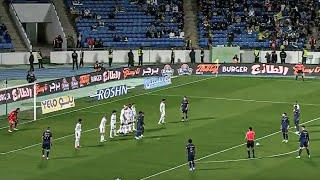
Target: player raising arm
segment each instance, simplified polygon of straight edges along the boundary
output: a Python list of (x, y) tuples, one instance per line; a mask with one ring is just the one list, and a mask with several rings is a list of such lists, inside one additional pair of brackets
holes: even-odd
[(16, 109), (10, 112), (8, 116), (9, 128), (8, 132), (10, 132), (10, 133), (14, 131), (12, 130), (19, 130), (17, 129), (18, 121), (18, 113), (20, 112), (20, 108), (16, 108)]
[[(52, 133), (50, 131), (50, 127), (49, 127), (43, 132), (42, 137), (42, 142), (43, 140), (42, 147), (42, 157), (47, 159), (48, 161), (49, 159), (49, 152), (52, 145)], [(45, 152), (46, 150), (46, 154), (45, 156)]]
[(283, 135), (283, 139), (282, 143), (283, 142), (287, 143), (288, 141), (288, 136), (289, 122), (289, 118), (288, 118), (286, 113), (284, 113), (282, 114), (281, 123), (281, 131)]
[(195, 161), (194, 163), (195, 155), (195, 146), (196, 145), (192, 144), (192, 139), (190, 139), (189, 138), (188, 143), (186, 146), (187, 158), (188, 156), (189, 169), (190, 171), (194, 171), (195, 169)]
[(184, 96), (182, 101), (181, 104), (182, 119), (182, 121), (187, 121), (188, 119), (189, 102), (186, 96)]
[(309, 144), (310, 146), (309, 142), (310, 138), (309, 140), (309, 134), (307, 130), (306, 131), (305, 126), (301, 126), (300, 139), (299, 138), (300, 144), (299, 153), (297, 157), (295, 158), (300, 158), (301, 156), (302, 150), (305, 148), (307, 152), (309, 159), (311, 156), (310, 157)]
[(247, 146), (248, 158), (251, 158), (250, 150), (252, 151), (252, 155), (254, 155), (251, 157), (255, 158), (254, 145), (255, 133), (252, 128), (253, 127), (249, 127), (249, 129), (246, 134), (245, 138), (247, 141)]
[(105, 142), (106, 141), (105, 138), (105, 131), (106, 121), (107, 123), (106, 115), (104, 115), (101, 120), (99, 127), (100, 135), (100, 142)]
[(161, 103), (160, 101), (160, 119), (158, 123), (158, 124), (162, 124), (165, 123), (165, 99), (162, 99)]
[(79, 149), (81, 147), (80, 144), (81, 130), (82, 132), (81, 127), (81, 125), (82, 119), (79, 119), (77, 125), (76, 123), (75, 132), (75, 149)]

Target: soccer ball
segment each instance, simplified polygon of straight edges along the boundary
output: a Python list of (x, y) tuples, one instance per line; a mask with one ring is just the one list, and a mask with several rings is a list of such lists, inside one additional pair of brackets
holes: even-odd
[(257, 141), (256, 146), (260, 146), (260, 143), (258, 142)]

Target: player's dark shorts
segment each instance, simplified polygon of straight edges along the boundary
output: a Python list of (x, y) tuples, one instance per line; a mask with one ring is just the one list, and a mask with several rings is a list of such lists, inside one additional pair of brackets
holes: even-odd
[(298, 70), (297, 73), (297, 75), (303, 75), (303, 71), (302, 70)]
[(247, 148), (253, 148), (254, 146), (254, 141), (247, 141)]
[(43, 149), (49, 150), (51, 147), (50, 143), (43, 143), (42, 146)]
[(294, 124), (297, 125), (299, 125), (299, 118), (298, 120), (294, 120)]
[(282, 133), (287, 133), (288, 131), (288, 129), (286, 128), (282, 128)]
[(188, 156), (188, 161), (194, 161), (195, 157), (194, 155), (190, 154)]
[(189, 111), (186, 109), (182, 109), (182, 113), (187, 113)]
[(300, 147), (306, 147), (307, 149), (308, 145), (308, 141), (301, 141), (300, 143)]

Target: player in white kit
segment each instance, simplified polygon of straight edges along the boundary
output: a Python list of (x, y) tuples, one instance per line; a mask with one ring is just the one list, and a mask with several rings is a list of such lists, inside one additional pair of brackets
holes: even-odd
[(77, 125), (76, 123), (75, 132), (75, 148), (78, 149), (80, 148), (80, 144), (81, 130), (82, 132), (81, 127), (81, 125), (82, 119), (79, 119)]
[(133, 131), (136, 131), (135, 125), (136, 119), (136, 114), (137, 116), (136, 112), (135, 103), (132, 103), (131, 108), (133, 115), (133, 120), (132, 127)]
[(108, 137), (113, 138), (115, 136), (117, 136), (116, 131), (116, 111), (114, 110), (113, 109), (112, 114), (110, 120), (110, 136)]
[(165, 99), (162, 99), (161, 103), (160, 101), (160, 118), (158, 124), (162, 124), (165, 123), (165, 105), (166, 107), (165, 103)]
[(132, 109), (132, 105), (130, 103), (128, 106), (129, 115), (128, 126), (128, 130), (130, 133), (134, 131), (133, 130), (134, 117)]
[(104, 115), (101, 120), (99, 127), (100, 135), (100, 142), (105, 142), (106, 141), (105, 138), (105, 131), (106, 121), (107, 123), (106, 115)]
[(124, 134), (126, 134), (130, 133), (130, 119), (131, 115), (130, 117), (131, 111), (128, 107), (127, 105), (124, 112), (125, 120), (125, 125)]
[(126, 128), (125, 123), (126, 123), (125, 114), (126, 105), (123, 105), (125, 106), (121, 109), (120, 116), (120, 127), (118, 131), (118, 133), (123, 134), (125, 133), (125, 126)]

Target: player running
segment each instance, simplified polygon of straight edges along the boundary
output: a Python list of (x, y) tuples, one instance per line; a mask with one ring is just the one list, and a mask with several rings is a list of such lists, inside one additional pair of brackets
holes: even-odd
[(282, 114), (281, 123), (281, 131), (283, 135), (283, 141), (281, 142), (288, 143), (288, 136), (289, 122), (289, 118), (288, 118), (286, 113), (284, 113)]
[(165, 99), (161, 99), (163, 100), (160, 102), (160, 119), (158, 123), (159, 124), (164, 124), (165, 122), (165, 105), (166, 107), (165, 103)]
[(20, 108), (16, 108), (16, 109), (10, 112), (8, 116), (9, 128), (8, 132), (11, 132), (9, 133), (13, 132), (13, 130), (17, 131), (18, 129), (17, 130), (18, 120), (18, 115), (20, 111)]
[(249, 127), (249, 129), (246, 134), (245, 138), (247, 141), (247, 146), (248, 158), (251, 158), (250, 150), (252, 151), (252, 155), (254, 155), (251, 157), (255, 158), (254, 145), (255, 133), (252, 128), (253, 127)]
[(106, 115), (104, 115), (101, 120), (99, 127), (100, 135), (100, 141), (101, 143), (106, 141), (105, 138), (105, 131), (106, 121), (107, 123)]
[(181, 104), (182, 117), (182, 121), (187, 121), (188, 119), (189, 102), (190, 101), (188, 101), (186, 96), (184, 96), (182, 101)]
[(190, 139), (189, 138), (188, 143), (186, 146), (187, 158), (188, 158), (189, 168), (190, 171), (194, 171), (195, 169), (195, 160), (194, 162), (195, 156), (195, 146), (196, 145), (192, 144), (192, 139)]
[(118, 136), (116, 133), (116, 110), (113, 110), (112, 113), (110, 120), (110, 134), (109, 136), (111, 139), (115, 137), (113, 136)]
[(309, 138), (309, 134), (307, 130), (306, 131), (305, 126), (301, 126), (300, 139), (299, 138), (300, 144), (299, 153), (297, 157), (295, 158), (300, 158), (301, 156), (302, 150), (305, 148), (307, 152), (309, 158), (311, 157), (309, 149), (309, 143), (310, 139)]
[(296, 65), (295, 66), (296, 77), (295, 80), (298, 80), (298, 77), (301, 76), (303, 81), (304, 81), (304, 65), (301, 63), (299, 63)]
[[(49, 152), (52, 145), (52, 133), (50, 131), (50, 127), (49, 127), (43, 132), (42, 137), (43, 142), (42, 145), (42, 157), (47, 159), (48, 161), (49, 159)], [(46, 150), (46, 154), (45, 156), (45, 152)]]
[(79, 149), (81, 147), (80, 144), (81, 130), (82, 132), (81, 127), (82, 119), (79, 119), (77, 125), (76, 123), (75, 132), (75, 149)]
[(297, 101), (296, 100), (296, 105), (295, 103), (293, 111), (294, 117), (294, 122), (296, 130), (296, 134), (299, 135), (299, 126), (300, 116), (301, 110), (300, 112), (300, 107)]

